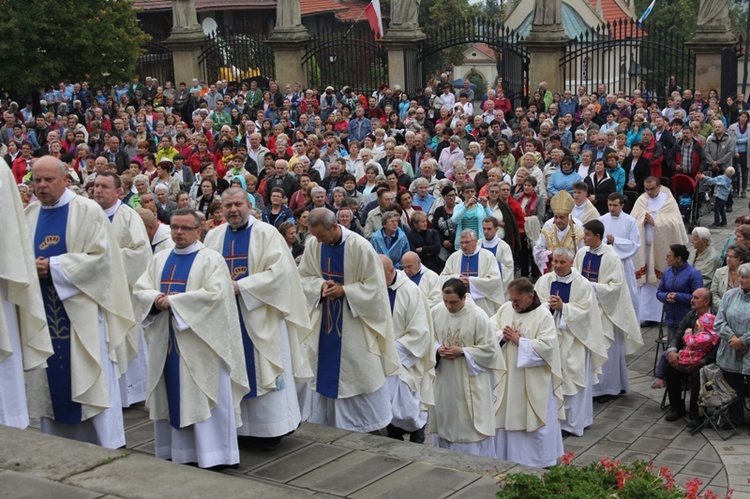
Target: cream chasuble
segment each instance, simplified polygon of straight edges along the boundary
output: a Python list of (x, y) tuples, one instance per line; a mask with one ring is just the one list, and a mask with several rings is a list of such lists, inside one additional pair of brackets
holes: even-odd
[(432, 305), (442, 302), (442, 286), (449, 278), (458, 278), (462, 276), (468, 276), (470, 285), (468, 290), (474, 302), (489, 316), (493, 315), (496, 311), (505, 301), (505, 293), (503, 287), (503, 282), (497, 260), (494, 254), (478, 245), (473, 255), (465, 255), (460, 251), (456, 251), (449, 257), (436, 285), (432, 290), (429, 299)]

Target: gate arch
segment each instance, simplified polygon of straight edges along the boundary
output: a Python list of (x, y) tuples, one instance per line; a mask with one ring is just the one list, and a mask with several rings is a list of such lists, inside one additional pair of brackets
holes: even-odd
[(520, 44), (522, 37), (499, 20), (483, 16), (477, 16), (457, 20), (442, 29), (437, 36), (429, 36), (423, 44), (417, 58), (420, 66), (422, 87), (426, 84), (430, 74), (434, 72), (439, 59), (439, 54), (444, 50), (469, 44), (484, 43), (494, 51), (497, 61), (496, 67), (498, 76), (503, 78), (503, 88), (507, 97), (514, 101), (516, 105), (527, 102), (529, 89), (529, 69), (530, 59), (528, 50)]

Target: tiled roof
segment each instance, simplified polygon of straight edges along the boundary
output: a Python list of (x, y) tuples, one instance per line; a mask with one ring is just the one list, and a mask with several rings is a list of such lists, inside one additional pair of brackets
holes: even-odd
[(592, 8), (596, 11), (598, 2), (601, 2), (602, 14), (605, 21), (612, 21), (632, 17), (629, 9), (620, 2), (616, 0), (588, 0)]
[[(276, 5), (276, 0), (195, 0), (196, 8), (196, 12), (202, 12), (216, 10), (239, 10), (262, 9), (275, 9)], [(147, 11), (168, 11), (172, 9), (172, 0), (135, 0), (135, 7)]]

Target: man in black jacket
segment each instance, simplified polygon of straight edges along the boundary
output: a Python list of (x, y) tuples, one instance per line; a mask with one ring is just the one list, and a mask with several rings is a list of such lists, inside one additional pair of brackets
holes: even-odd
[(289, 164), (287, 160), (281, 159), (277, 159), (275, 163), (275, 174), (267, 179), (266, 188), (266, 205), (270, 204), (270, 199), (271, 193), (274, 188), (281, 188), (284, 192), (287, 202), (291, 197), (293, 193), (299, 190), (299, 185), (294, 174), (289, 171)]

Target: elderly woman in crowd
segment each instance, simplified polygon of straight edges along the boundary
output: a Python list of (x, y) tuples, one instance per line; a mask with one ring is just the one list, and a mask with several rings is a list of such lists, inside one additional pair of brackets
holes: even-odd
[(712, 298), (714, 309), (718, 309), (719, 304), (725, 293), (730, 290), (739, 287), (739, 277), (738, 270), (741, 265), (750, 262), (750, 250), (734, 243), (726, 250), (726, 265), (717, 269), (713, 276), (710, 288), (712, 293)]
[(439, 234), (436, 230), (428, 227), (428, 222), (427, 215), (422, 212), (415, 212), (410, 219), (411, 232), (407, 235), (411, 250), (418, 254), (423, 264), (429, 269), (439, 273), (442, 269), (438, 261), (438, 256), (442, 247)]
[(711, 233), (706, 227), (697, 227), (692, 230), (691, 239), (693, 248), (690, 252), (688, 263), (700, 272), (703, 279), (704, 287), (709, 288), (715, 271), (719, 267), (719, 263), (717, 251), (711, 246)]
[(738, 268), (739, 281), (739, 287), (727, 291), (720, 303), (715, 323), (715, 328), (721, 339), (717, 356), (717, 364), (721, 369), (727, 382), (737, 393), (738, 399), (730, 406), (729, 415), (730, 422), (736, 426), (744, 424), (745, 382), (745, 377), (750, 374), (750, 358), (747, 354), (750, 343), (750, 263), (745, 263)]
[(727, 249), (731, 246), (735, 244), (736, 232), (737, 228), (743, 225), (750, 225), (750, 216), (740, 216), (735, 219), (735, 232), (732, 236), (728, 238), (723, 247), (720, 254), (719, 259), (721, 264), (725, 264), (726, 255)]
[(382, 217), (382, 228), (377, 231), (372, 235), (371, 242), (377, 253), (389, 257), (397, 269), (402, 269), (401, 259), (406, 252), (410, 251), (409, 241), (404, 231), (399, 227), (400, 219), (399, 213), (392, 211), (386, 211)]
[(278, 225), (278, 230), (284, 239), (292, 255), (295, 259), (300, 256), (301, 256), (304, 251), (304, 246), (297, 241), (297, 229), (294, 222), (286, 221)]
[(356, 218), (354, 211), (348, 206), (345, 206), (338, 210), (337, 215), (338, 224), (357, 234), (361, 236), (364, 234)]
[(668, 339), (671, 339), (683, 317), (689, 312), (692, 293), (697, 289), (704, 287), (701, 273), (688, 263), (689, 252), (686, 246), (681, 244), (671, 244), (667, 252), (666, 261), (668, 266), (665, 270), (659, 284), (657, 291), (657, 299), (664, 304), (664, 323), (668, 328)]

